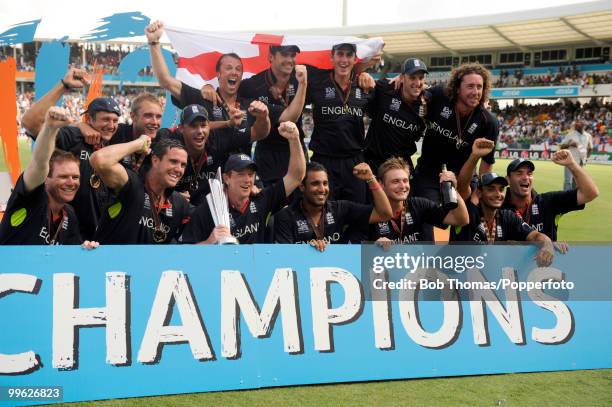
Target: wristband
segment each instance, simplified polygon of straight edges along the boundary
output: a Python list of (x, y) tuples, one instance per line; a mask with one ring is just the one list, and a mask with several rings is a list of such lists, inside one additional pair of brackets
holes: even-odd
[(150, 41), (152, 42), (148, 42), (149, 47), (150, 46), (154, 46), (160, 44), (159, 41)]
[(380, 184), (375, 180), (374, 182), (369, 182), (368, 185), (369, 189), (372, 191), (380, 190), (381, 188)]
[(66, 83), (62, 78), (61, 80), (60, 80), (65, 91), (70, 91), (72, 88), (67, 84)]
[(365, 182), (368, 184), (370, 184), (377, 181), (375, 177), (373, 177), (369, 179)]

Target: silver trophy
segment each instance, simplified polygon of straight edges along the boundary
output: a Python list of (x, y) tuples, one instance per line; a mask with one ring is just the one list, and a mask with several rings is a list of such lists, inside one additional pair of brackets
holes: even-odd
[[(221, 168), (218, 168), (216, 178), (208, 180), (211, 192), (206, 197), (211, 213), (215, 226), (223, 225), (230, 228), (230, 219), (228, 201), (227, 195), (223, 185), (222, 179)], [(219, 240), (218, 244), (238, 244), (238, 240), (232, 236), (227, 236)]]

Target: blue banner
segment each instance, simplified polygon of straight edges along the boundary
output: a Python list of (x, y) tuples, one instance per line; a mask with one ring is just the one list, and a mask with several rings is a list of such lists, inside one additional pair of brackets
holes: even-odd
[[(74, 401), (307, 384), (520, 372), (612, 368), (612, 304), (605, 296), (612, 292), (605, 262), (611, 250), (607, 246), (573, 247), (567, 255), (557, 255), (551, 268), (538, 268), (533, 261), (536, 248), (528, 246), (397, 246), (386, 252), (376, 246), (330, 245), (323, 254), (303, 245), (260, 245), (252, 246), (106, 246), (88, 253), (76, 247), (0, 247), (0, 326), (0, 397), (19, 405), (65, 401)], [(426, 279), (433, 289), (438, 275), (458, 273), (457, 284), (508, 281), (508, 287), (478, 288), (470, 297), (445, 297), (445, 301), (431, 300), (438, 291), (424, 289), (394, 293), (390, 286), (375, 294), (370, 289), (386, 282), (399, 281), (396, 272), (412, 273), (417, 283)], [(581, 295), (573, 297), (557, 287), (528, 290), (527, 283), (562, 281), (582, 287)], [(57, 390), (58, 397), (34, 398), (34, 389)], [(592, 273), (580, 280), (576, 273), (589, 269)], [(589, 287), (599, 287), (591, 297)]]
[(550, 86), (548, 87), (530, 87), (508, 88), (495, 88), (491, 90), (491, 99), (507, 99), (530, 98), (547, 98), (578, 97), (580, 93), (580, 86)]

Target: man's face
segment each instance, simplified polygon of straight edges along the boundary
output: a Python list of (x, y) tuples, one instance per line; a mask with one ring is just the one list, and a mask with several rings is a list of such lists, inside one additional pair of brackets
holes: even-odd
[(133, 121), (134, 136), (137, 137), (144, 134), (154, 139), (161, 125), (162, 113), (162, 108), (158, 104), (146, 101), (143, 101), (140, 105), (137, 113), (133, 112), (131, 113), (132, 123)]
[(117, 130), (119, 117), (117, 114), (103, 111), (99, 111), (95, 113), (95, 118), (89, 117), (88, 120), (89, 125), (100, 133), (102, 139), (106, 141), (110, 140)]
[(293, 70), (295, 68), (296, 54), (295, 52), (290, 52), (278, 51), (270, 54), (270, 64), (273, 70), (281, 73), (289, 75)]
[(155, 173), (164, 189), (167, 188), (174, 188), (183, 175), (187, 164), (188, 154), (183, 148), (170, 148), (167, 152), (161, 159), (156, 156), (152, 156), (152, 169)]
[(230, 171), (227, 173), (223, 174), (224, 181), (227, 186), (228, 197), (232, 199), (244, 199), (249, 197), (253, 186), (255, 182), (255, 169), (248, 167), (240, 171)]
[(482, 205), (490, 209), (497, 209), (501, 208), (504, 199), (504, 195), (505, 187), (498, 183), (494, 183), (489, 185), (484, 186), (478, 189), (478, 197)]
[(416, 100), (423, 90), (425, 86), (425, 73), (422, 71), (420, 71), (410, 75), (405, 74), (401, 74), (402, 88), (403, 95), (411, 101)]
[(193, 150), (199, 152), (204, 150), (205, 144), (209, 136), (210, 129), (209, 126), (209, 122), (203, 118), (198, 117), (189, 124), (184, 124), (182, 127), (182, 133), (185, 144), (189, 151)]
[(383, 179), (383, 189), (390, 201), (405, 201), (407, 198), (410, 190), (409, 177), (408, 171), (404, 169), (393, 169), (386, 172)]
[(473, 73), (471, 74), (467, 74), (463, 76), (458, 91), (458, 102), (468, 108), (473, 109), (479, 105), (483, 94), (483, 78), (477, 74)]
[(584, 128), (584, 126), (582, 122), (576, 122), (574, 125), (575, 130), (578, 132), (582, 132)]
[(512, 171), (507, 178), (509, 183), (510, 190), (512, 195), (519, 197), (527, 197), (531, 196), (531, 192), (533, 187), (533, 173), (530, 168), (523, 166), (517, 169), (516, 171)]
[(332, 55), (331, 60), (335, 73), (342, 75), (349, 75), (351, 72), (356, 62), (356, 57), (355, 53), (351, 50), (345, 49), (339, 49), (334, 51)]
[(45, 190), (56, 202), (63, 204), (71, 202), (74, 198), (80, 185), (80, 171), (78, 163), (71, 161), (62, 161), (53, 163), (52, 175), (48, 176), (45, 181)]
[(243, 67), (241, 61), (230, 56), (227, 56), (222, 59), (219, 70), (217, 74), (220, 88), (226, 93), (233, 95), (237, 93), (243, 74)]
[(307, 171), (305, 182), (299, 186), (303, 194), (303, 199), (311, 205), (315, 207), (323, 207), (327, 200), (329, 193), (329, 187), (328, 176), (325, 171)]

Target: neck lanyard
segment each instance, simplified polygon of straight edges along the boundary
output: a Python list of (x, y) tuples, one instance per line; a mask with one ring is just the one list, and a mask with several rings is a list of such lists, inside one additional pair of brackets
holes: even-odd
[[(90, 187), (95, 190), (97, 190), (102, 184), (102, 182), (100, 178), (96, 173), (94, 168), (92, 166), (92, 173), (89, 180)], [(100, 149), (105, 147), (108, 145), (108, 141), (104, 140), (100, 140), (102, 141), (99, 144), (95, 144), (93, 147), (94, 152), (99, 150)]]
[[(67, 215), (63, 208), (60, 213), (61, 213), (61, 218), (53, 236), (49, 241), (48, 245), (54, 245), (59, 242), (59, 239), (64, 222), (67, 220)], [(49, 237), (51, 234), (51, 228), (54, 223), (53, 220), (53, 214), (51, 209), (49, 206), (48, 211), (48, 227)]]
[(160, 196), (154, 193), (149, 186), (148, 183), (145, 183), (145, 188), (151, 202), (151, 211), (154, 224), (153, 239), (155, 243), (161, 243), (165, 241), (167, 237), (167, 233), (163, 229), (159, 216), (161, 209), (165, 209), (171, 207), (170, 201), (166, 199), (163, 193)]
[(496, 238), (496, 213), (493, 218), (493, 219), (492, 223), (487, 222), (483, 216), (481, 219), (481, 221), (484, 226), (487, 239), (488, 243), (495, 242)]
[(531, 213), (530, 209), (531, 203), (531, 199), (528, 199), (526, 203), (523, 207), (522, 209), (517, 208), (515, 212), (523, 221), (529, 224), (530, 222)]
[(207, 154), (205, 149), (201, 154), (197, 162), (195, 164), (191, 157), (189, 157), (192, 168), (194, 172), (194, 176), (188, 188), (193, 192), (197, 191), (199, 187), (199, 182), (198, 178), (201, 170), (203, 166), (207, 161)]
[(398, 235), (399, 239), (403, 237), (403, 229), (405, 224), (406, 210), (406, 205), (404, 201), (402, 204), (402, 208), (400, 212), (400, 224), (399, 228), (396, 222), (395, 223), (395, 218), (390, 219), (391, 224), (394, 230)]
[[(227, 120), (230, 118), (230, 107), (228, 103), (225, 100), (220, 93), (218, 87), (216, 91), (218, 95), (222, 102), (222, 107), (225, 112), (226, 112), (227, 117), (223, 118)], [(233, 104), (233, 108), (240, 109), (240, 104), (237, 99)]]
[(456, 125), (458, 134), (457, 135), (456, 150), (460, 149), (462, 142), (462, 136), (463, 132), (467, 127), (471, 119), (474, 112), (474, 109), (469, 115), (464, 127), (462, 128), (460, 124), (460, 114), (455, 106)]
[(340, 86), (336, 81), (334, 77), (334, 71), (330, 72), (330, 79), (334, 85), (335, 88), (338, 93), (344, 107), (346, 107), (348, 103), (350, 96), (353, 77), (352, 79), (352, 73), (349, 81), (349, 85), (346, 92), (342, 90)]
[[(275, 99), (280, 101), (283, 107), (287, 107), (289, 103), (289, 98), (287, 94), (287, 89), (289, 82), (289, 80), (282, 90), (276, 85), (277, 81), (272, 72), (271, 69), (266, 71), (265, 78), (267, 86), (268, 85), (270, 93), (272, 94)], [(279, 95), (275, 89), (281, 90)]]
[(310, 227), (313, 231), (317, 239), (318, 240), (322, 240), (324, 236), (324, 224), (326, 210), (325, 212), (325, 206), (324, 206), (319, 217), (319, 221), (318, 224), (314, 224), (309, 214), (304, 208), (302, 202), (302, 210), (308, 223)]

